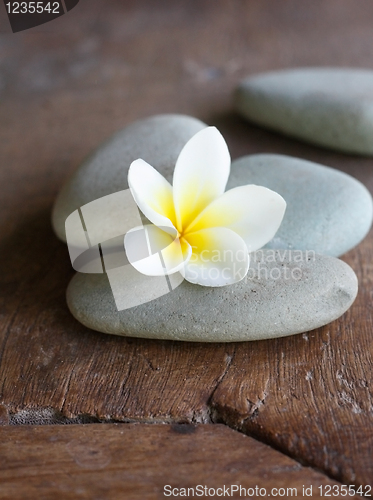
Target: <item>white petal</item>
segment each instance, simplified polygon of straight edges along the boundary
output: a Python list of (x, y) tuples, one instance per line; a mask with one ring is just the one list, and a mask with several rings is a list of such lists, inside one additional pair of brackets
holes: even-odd
[(174, 228), (176, 223), (173, 201), (172, 187), (168, 181), (156, 170), (141, 158), (131, 163), (128, 174), (128, 183), (132, 194), (138, 206), (145, 216), (154, 224), (158, 226)]
[(192, 255), (189, 261), (181, 272), (187, 281), (204, 286), (223, 286), (235, 283), (241, 280), (246, 276), (249, 266), (249, 257), (246, 245), (243, 239), (233, 231), (229, 229), (221, 227), (216, 227), (188, 234), (186, 238), (193, 251)]
[(125, 235), (124, 244), (128, 260), (133, 267), (141, 273), (150, 276), (159, 276), (171, 274), (178, 272), (190, 258), (192, 253), (192, 249), (188, 243), (178, 238), (176, 230), (173, 236), (154, 225), (147, 225), (134, 228)]
[(189, 231), (195, 231), (210, 227), (214, 227), (221, 226), (229, 228), (234, 231), (243, 238), (247, 246), (249, 252), (256, 251), (272, 239), (277, 231), (282, 221), (286, 207), (286, 202), (279, 194), (265, 187), (252, 185), (238, 187), (230, 190), (225, 193), (218, 199), (211, 203), (199, 216), (188, 229), (186, 236), (187, 237)]
[(208, 204), (223, 193), (229, 176), (230, 168), (230, 155), (224, 139), (218, 130), (214, 127), (208, 127), (199, 132), (190, 139), (182, 150), (176, 163), (173, 179), (173, 195), (178, 229), (181, 233)]

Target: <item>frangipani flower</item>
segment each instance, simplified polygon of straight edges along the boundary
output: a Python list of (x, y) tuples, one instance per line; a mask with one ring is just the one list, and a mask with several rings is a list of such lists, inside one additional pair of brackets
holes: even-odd
[[(128, 182), (133, 196), (140, 210), (153, 225), (146, 226), (147, 236), (153, 255), (141, 260), (129, 257), (130, 262), (140, 272), (147, 275), (159, 275), (180, 272), (188, 282), (206, 286), (221, 286), (234, 283), (244, 278), (249, 270), (249, 253), (258, 250), (274, 237), (282, 221), (286, 206), (284, 199), (278, 194), (262, 186), (251, 185), (239, 186), (224, 193), (230, 170), (230, 155), (225, 140), (215, 127), (207, 127), (191, 138), (183, 148), (177, 160), (174, 172), (172, 185), (153, 167), (140, 158), (131, 164), (128, 175)], [(130, 233), (125, 237), (126, 253), (131, 255)], [(160, 264), (156, 253), (161, 249), (164, 263)]]

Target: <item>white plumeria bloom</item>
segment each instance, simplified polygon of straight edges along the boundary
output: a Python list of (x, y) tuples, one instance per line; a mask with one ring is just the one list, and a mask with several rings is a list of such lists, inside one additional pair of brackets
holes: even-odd
[[(177, 160), (174, 172), (172, 185), (156, 170), (140, 158), (131, 164), (128, 175), (128, 182), (133, 196), (139, 208), (153, 225), (147, 226), (147, 238), (152, 250), (153, 256), (139, 260), (135, 257), (129, 260), (136, 269), (144, 274), (152, 276), (180, 272), (188, 282), (206, 286), (221, 286), (238, 282), (246, 276), (249, 268), (249, 253), (258, 250), (273, 238), (283, 219), (286, 203), (280, 195), (262, 186), (251, 185), (241, 186), (224, 192), (230, 171), (230, 155), (225, 140), (215, 127), (207, 127), (191, 138), (183, 148)], [(160, 266), (156, 252), (162, 249), (163, 262)], [(125, 242), (127, 253), (131, 254), (131, 246), (126, 236)]]

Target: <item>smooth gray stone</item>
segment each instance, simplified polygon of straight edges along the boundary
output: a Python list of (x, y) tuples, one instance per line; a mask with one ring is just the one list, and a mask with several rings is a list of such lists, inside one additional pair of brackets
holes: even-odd
[(337, 170), (304, 160), (281, 155), (260, 154), (243, 157), (233, 162), (227, 189), (246, 184), (255, 184), (267, 187), (281, 194), (287, 203), (287, 207), (283, 221), (273, 240), (266, 246), (267, 248), (312, 249), (320, 254), (338, 256), (343, 254), (358, 244), (367, 234), (371, 226), (373, 214), (372, 198), (365, 186), (352, 177)]
[(272, 72), (250, 77), (241, 82), (235, 93), (235, 107), (243, 116), (260, 125), (315, 144), (345, 152), (369, 155), (373, 155), (373, 71), (361, 69), (333, 68), (305, 68)]
[(181, 150), (188, 140), (207, 125), (195, 118), (183, 115), (158, 115), (135, 122), (116, 134), (96, 150), (76, 171), (63, 187), (55, 202), (52, 215), (52, 223), (55, 233), (61, 240), (66, 241), (65, 228), (65, 220), (74, 211), (87, 203), (112, 193), (128, 188), (127, 177), (129, 167), (132, 161), (141, 158), (149, 163), (171, 182), (175, 164)]
[(185, 281), (170, 293), (144, 304), (117, 312), (107, 275), (75, 274), (67, 289), (67, 302), (70, 310), (77, 320), (93, 330), (116, 335), (157, 339), (209, 342), (231, 342), (275, 338), (308, 331), (326, 324), (340, 317), (351, 305), (356, 297), (358, 285), (356, 275), (346, 263), (332, 257), (316, 255), (312, 252), (265, 250), (252, 255), (248, 276), (239, 283), (224, 287), (212, 288), (193, 285)]

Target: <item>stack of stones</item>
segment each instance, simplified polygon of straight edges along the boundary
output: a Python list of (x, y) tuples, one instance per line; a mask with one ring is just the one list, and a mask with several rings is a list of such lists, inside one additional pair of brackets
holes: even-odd
[[(354, 178), (337, 170), (297, 158), (273, 154), (261, 154), (239, 158), (232, 163), (227, 189), (246, 184), (255, 184), (265, 186), (281, 194), (288, 204), (283, 222), (275, 237), (265, 248), (252, 255), (249, 273), (245, 279), (236, 284), (217, 288), (202, 287), (184, 281), (171, 292), (138, 306), (118, 312), (106, 274), (77, 273), (68, 286), (67, 303), (75, 318), (88, 327), (101, 332), (125, 336), (203, 342), (229, 342), (274, 338), (308, 331), (329, 323), (342, 315), (351, 305), (356, 297), (358, 285), (356, 276), (351, 267), (337, 258), (354, 247), (367, 235), (372, 222), (372, 198), (367, 189)], [(335, 69), (308, 69), (273, 73), (252, 77), (241, 83), (235, 96), (237, 110), (253, 122), (298, 138), (338, 150), (366, 155), (373, 153), (373, 72)], [(185, 142), (207, 125), (195, 118), (178, 115), (160, 115), (136, 122), (118, 133), (95, 151), (75, 173), (60, 192), (53, 210), (53, 227), (58, 237), (66, 242), (65, 220), (73, 211), (94, 200), (127, 188), (127, 173), (132, 161), (141, 158), (153, 165), (167, 180), (171, 181), (176, 160)], [(158, 281), (149, 278), (149, 286), (157, 286)]]

